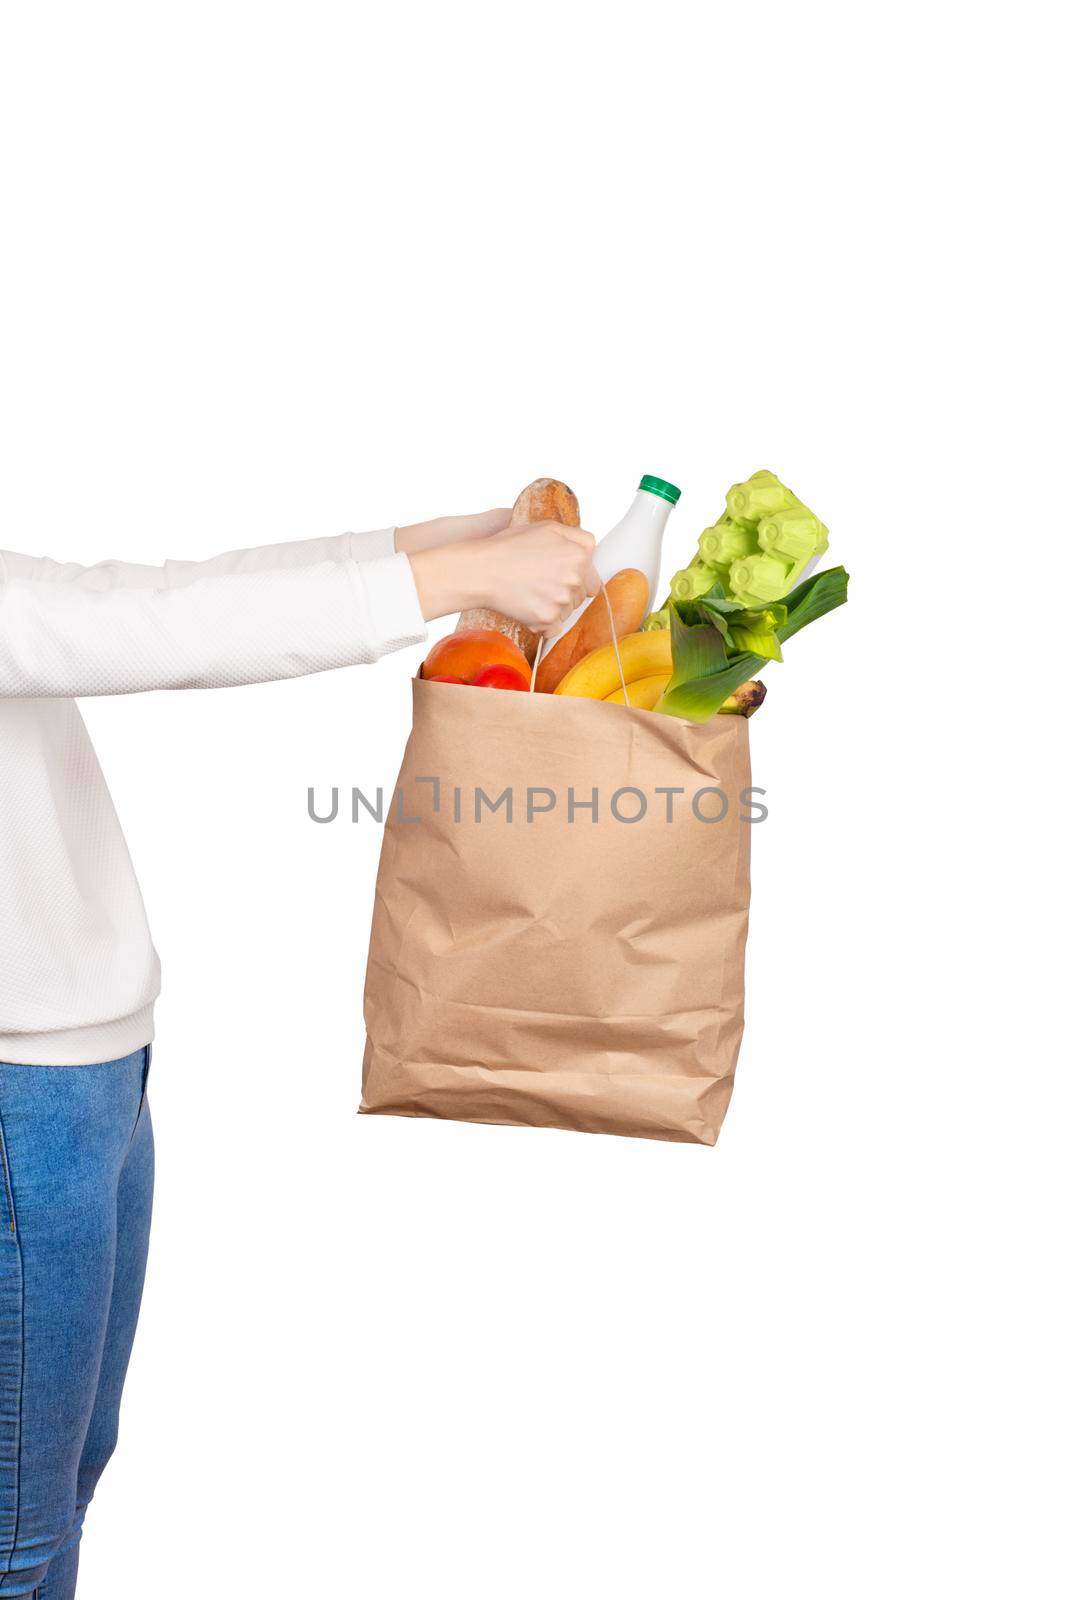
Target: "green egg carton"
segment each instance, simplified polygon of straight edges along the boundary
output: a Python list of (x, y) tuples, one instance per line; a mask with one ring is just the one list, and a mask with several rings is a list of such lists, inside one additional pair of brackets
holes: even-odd
[(733, 561), (754, 553), (757, 548), (757, 536), (755, 530), (748, 529), (733, 521), (728, 515), (723, 515), (716, 524), (704, 530), (700, 536), (698, 547), (699, 558), (705, 565), (718, 569), (725, 588), (728, 580), (729, 567)]
[(799, 581), (806, 568), (828, 549), (828, 531), (816, 516), (797, 501), (792, 506), (765, 517), (759, 522), (756, 535), (758, 551), (733, 561), (729, 573), (729, 586), (737, 599), (754, 608), (781, 600)]
[[(696, 556), (671, 579), (670, 600), (693, 601), (708, 593), (717, 582), (727, 596), (754, 610), (780, 601), (801, 579), (807, 570), (828, 548), (828, 532), (822, 523), (774, 473), (764, 469), (728, 490), (726, 512), (700, 535)], [(666, 605), (643, 623), (645, 630), (670, 625)]]
[(755, 473), (746, 481), (732, 486), (727, 495), (727, 515), (737, 524), (754, 533), (764, 518), (798, 505), (797, 497), (772, 473), (765, 469)]
[(716, 583), (721, 581), (719, 571), (698, 561), (677, 572), (671, 580), (670, 589), (670, 598), (677, 601), (688, 601), (697, 599), (709, 592)]

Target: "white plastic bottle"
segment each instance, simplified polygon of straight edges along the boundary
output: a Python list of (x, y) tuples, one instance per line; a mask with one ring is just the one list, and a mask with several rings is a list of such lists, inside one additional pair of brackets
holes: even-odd
[[(681, 493), (676, 486), (658, 477), (647, 475), (642, 478), (633, 503), (621, 521), (597, 543), (591, 560), (599, 576), (604, 583), (623, 569), (635, 568), (645, 573), (649, 586), (649, 600), (646, 613), (657, 605), (663, 536), (668, 518)], [(544, 643), (544, 653), (573, 626), (591, 600), (586, 600)]]

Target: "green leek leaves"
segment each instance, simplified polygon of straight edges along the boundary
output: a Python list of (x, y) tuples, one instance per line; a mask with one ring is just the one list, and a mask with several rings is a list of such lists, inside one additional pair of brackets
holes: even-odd
[(673, 674), (656, 710), (700, 722), (716, 714), (724, 701), (771, 660), (781, 661), (781, 643), (847, 600), (848, 573), (840, 566), (807, 578), (779, 603), (755, 611), (728, 597), (719, 583), (698, 599), (671, 602), (668, 607), (672, 639)]

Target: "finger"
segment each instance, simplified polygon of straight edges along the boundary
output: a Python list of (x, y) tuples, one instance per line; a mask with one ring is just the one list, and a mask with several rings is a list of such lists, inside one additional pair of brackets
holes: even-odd
[(595, 546), (596, 542), (595, 536), (583, 529), (557, 523), (552, 525), (558, 533), (587, 550), (591, 552)]
[(598, 594), (603, 586), (601, 577), (592, 560), (587, 557), (581, 564), (577, 579), (586, 596), (594, 596)]

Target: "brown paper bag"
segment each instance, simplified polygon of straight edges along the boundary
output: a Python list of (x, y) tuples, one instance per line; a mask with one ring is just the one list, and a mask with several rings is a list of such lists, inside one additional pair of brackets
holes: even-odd
[(743, 970), (749, 899), (749, 726), (741, 716), (719, 716), (698, 727), (661, 714), (576, 698), (485, 689), (415, 680), (413, 726), (384, 832), (365, 988), (366, 1047), (361, 1111), (573, 1129), (714, 1144), (730, 1097), (743, 1024)]

